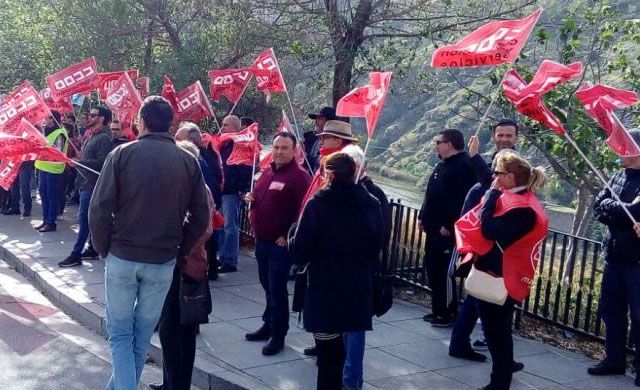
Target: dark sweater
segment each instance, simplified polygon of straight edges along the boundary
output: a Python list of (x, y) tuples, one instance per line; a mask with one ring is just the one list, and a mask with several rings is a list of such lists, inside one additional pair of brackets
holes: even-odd
[[(98, 132), (93, 134), (87, 141), (82, 149), (82, 156), (79, 161), (83, 165), (100, 172), (107, 156), (113, 148), (113, 142), (111, 138), (111, 132), (109, 127), (105, 126)], [(96, 174), (88, 171), (81, 167), (78, 167), (79, 173), (76, 178), (76, 186), (80, 189), (93, 189), (98, 179)]]
[[(167, 133), (148, 133), (141, 136), (138, 140), (119, 146), (107, 158), (93, 194), (89, 208), (89, 222), (94, 248), (104, 258), (109, 251), (116, 256), (130, 261), (159, 264), (164, 263), (189, 252), (204, 232), (210, 220), (210, 214), (204, 181), (197, 160), (187, 152), (176, 146), (173, 138)], [(190, 214), (186, 224), (185, 219), (188, 210)]]
[(498, 276), (502, 276), (502, 263), (503, 257), (502, 250), (504, 250), (516, 241), (522, 238), (534, 228), (536, 220), (536, 214), (534, 210), (530, 208), (515, 208), (498, 217), (494, 216), (497, 201), (501, 194), (500, 190), (492, 189), (487, 192), (486, 201), (482, 208), (481, 215), (481, 231), (483, 236), (488, 239), (496, 242), (488, 253), (478, 258), (475, 264), (476, 268), (482, 271), (488, 271), (493, 273)]
[(311, 179), (307, 172), (301, 168), (295, 160), (277, 169), (274, 162), (262, 173), (256, 184), (253, 192), (255, 200), (251, 205), (253, 216), (252, 220), (256, 239), (265, 241), (274, 242), (280, 237), (287, 237), (287, 233), (290, 227), (295, 221), (303, 198), (309, 186)]
[(632, 203), (640, 194), (640, 169), (625, 169), (614, 174), (608, 183), (623, 203), (616, 201), (606, 187), (598, 194), (594, 204), (594, 215), (597, 220), (607, 226), (609, 234), (606, 240), (606, 254), (605, 261), (610, 262), (631, 264), (640, 263), (640, 240), (633, 229), (631, 220), (624, 210), (624, 204), (636, 220), (640, 220), (640, 202)]

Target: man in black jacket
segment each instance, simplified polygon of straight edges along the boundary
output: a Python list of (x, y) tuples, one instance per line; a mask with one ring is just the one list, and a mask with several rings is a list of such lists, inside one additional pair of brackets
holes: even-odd
[(423, 203), (418, 216), (420, 228), (427, 232), (424, 260), (424, 264), (432, 292), (432, 313), (425, 316), (425, 320), (437, 327), (448, 327), (452, 325), (456, 314), (457, 302), (454, 282), (451, 291), (447, 291), (448, 266), (454, 244), (453, 225), (459, 217), (466, 194), (477, 181), (476, 175), (469, 165), (469, 155), (464, 150), (464, 138), (462, 133), (455, 129), (447, 129), (438, 133), (435, 138), (436, 150), (442, 161), (437, 165), (429, 179)]
[[(640, 372), (640, 333), (636, 330), (640, 329), (640, 239), (634, 230), (634, 225), (630, 217), (626, 214), (625, 209), (632, 214), (635, 220), (640, 220), (640, 156), (621, 158), (623, 170), (616, 172), (609, 181), (609, 186), (619, 196), (620, 202), (613, 197), (610, 190), (606, 187), (598, 194), (594, 206), (594, 214), (597, 220), (607, 226), (609, 234), (606, 243), (605, 266), (602, 282), (599, 306), (603, 320), (606, 325), (605, 359), (587, 370), (590, 375), (624, 374), (626, 370), (626, 338), (628, 331), (628, 315), (630, 311), (631, 327), (631, 336), (636, 347), (634, 363), (636, 373)], [(640, 131), (635, 129), (628, 132), (637, 144), (640, 144)], [(640, 374), (636, 374), (635, 384), (640, 387)]]
[(160, 316), (164, 301), (172, 281), (177, 258), (188, 254), (205, 231), (210, 220), (205, 184), (197, 160), (186, 151), (176, 146), (174, 139), (168, 132), (173, 120), (173, 109), (167, 100), (158, 96), (146, 97), (140, 110), (140, 136), (137, 141), (119, 146), (106, 159), (89, 205), (89, 221), (94, 247), (105, 261), (105, 288), (107, 327), (112, 358), (113, 373), (107, 385), (108, 389), (135, 389), (140, 378), (151, 336)]
[[(90, 247), (83, 251), (86, 242), (89, 235), (88, 214), (89, 203), (97, 180), (97, 175), (81, 167), (78, 167), (79, 172), (76, 178), (76, 187), (79, 191), (79, 207), (78, 212), (79, 228), (77, 240), (71, 253), (67, 258), (57, 264), (61, 267), (67, 267), (78, 266), (82, 264), (82, 258), (93, 258), (97, 257), (95, 251)], [(96, 171), (100, 172), (108, 154), (112, 151), (111, 129), (109, 127), (112, 115), (111, 111), (105, 107), (99, 106), (91, 109), (90, 114), (91, 125), (96, 129), (86, 143), (82, 149), (82, 155), (78, 162)]]

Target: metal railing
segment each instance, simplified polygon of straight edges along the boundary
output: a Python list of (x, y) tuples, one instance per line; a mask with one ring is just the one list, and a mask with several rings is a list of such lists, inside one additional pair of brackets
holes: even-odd
[[(598, 311), (598, 306), (603, 268), (603, 262), (600, 257), (603, 245), (599, 242), (550, 229), (542, 247), (537, 274), (529, 297), (516, 309), (516, 328), (519, 324), (522, 315), (532, 317), (547, 323), (600, 341), (604, 340), (603, 324)], [(392, 232), (386, 256), (388, 269), (398, 280), (430, 293), (423, 263), (424, 259), (426, 235), (419, 229), (417, 220), (419, 210), (405, 205), (398, 201), (391, 200), (392, 212)], [(240, 216), (240, 230), (243, 235), (252, 236), (245, 207), (241, 207)], [(461, 282), (458, 290), (462, 291)]]
[[(515, 326), (519, 325), (521, 315), (529, 316), (550, 324), (599, 340), (603, 341), (603, 325), (597, 310), (604, 262), (600, 258), (602, 243), (550, 229), (543, 244), (536, 278), (529, 296), (518, 309)], [(420, 231), (417, 220), (419, 210), (402, 204), (401, 201), (391, 201), (392, 209), (392, 233), (389, 251), (389, 268), (396, 278), (419, 288), (429, 291), (423, 263), (424, 259), (426, 235)]]

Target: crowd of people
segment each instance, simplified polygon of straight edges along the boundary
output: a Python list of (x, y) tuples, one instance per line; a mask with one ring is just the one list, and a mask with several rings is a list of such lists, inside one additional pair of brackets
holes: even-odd
[[(78, 236), (69, 256), (58, 263), (60, 267), (80, 266), (84, 258), (104, 259), (107, 326), (113, 369), (106, 389), (133, 390), (139, 381), (152, 333), (157, 326), (163, 351), (163, 383), (151, 386), (156, 389), (190, 389), (198, 326), (206, 322), (212, 306), (209, 284), (221, 274), (238, 272), (240, 209), (246, 206), (254, 237), (259, 277), (266, 299), (261, 328), (245, 335), (246, 341), (263, 342), (262, 355), (271, 356), (284, 350), (291, 310), (302, 311), (305, 330), (312, 333), (315, 343), (303, 352), (317, 357), (317, 389), (362, 389), (366, 331), (372, 330), (378, 274), (385, 272), (392, 220), (388, 198), (367, 173), (364, 155), (350, 124), (329, 106), (308, 115), (315, 125), (300, 139), (288, 131), (275, 133), (270, 143), (273, 160), (253, 184), (254, 167), (245, 163), (231, 163), (229, 158), (239, 146), (230, 140), (217, 145), (203, 142), (203, 133), (194, 122), (176, 122), (170, 102), (158, 96), (145, 98), (135, 128), (136, 140), (127, 139), (120, 124), (107, 107), (95, 106), (76, 124), (75, 117), (54, 112), (41, 127), (49, 145), (69, 154), (71, 164), (43, 161), (23, 165), (10, 191), (3, 196), (2, 214), (19, 215), (21, 198), (25, 218), (32, 212), (32, 178), (36, 169), (44, 222), (35, 229), (43, 233), (57, 231), (56, 221), (66, 204), (78, 204)], [(485, 389), (509, 389), (513, 373), (525, 367), (513, 357), (512, 325), (514, 308), (528, 296), (535, 273), (541, 243), (547, 232), (547, 218), (536, 194), (546, 175), (516, 152), (520, 128), (516, 121), (505, 119), (494, 124), (491, 135), (495, 148), (488, 156), (479, 155), (479, 139), (473, 135), (466, 144), (462, 131), (447, 128), (436, 134), (433, 145), (440, 161), (429, 177), (418, 223), (426, 235), (424, 266), (432, 292), (431, 311), (423, 319), (435, 327), (452, 327), (449, 356), (479, 362), (488, 359), (481, 351), (488, 349), (492, 359), (491, 378)], [(611, 180), (627, 204), (622, 206), (604, 189), (596, 201), (596, 217), (612, 231), (607, 250), (603, 296), (623, 304), (604, 306), (603, 317), (607, 325), (607, 358), (588, 372), (595, 375), (623, 373), (628, 304), (633, 324), (640, 326), (639, 289), (634, 289), (640, 262), (629, 259), (640, 252), (640, 227), (625, 219), (624, 206), (640, 214), (640, 156), (622, 161), (625, 169)], [(237, 133), (253, 123), (253, 118), (229, 115), (222, 122), (222, 133)], [(458, 309), (456, 278), (466, 278), (468, 292)], [(295, 273), (294, 307), (289, 307), (287, 283), (293, 266)], [(485, 337), (471, 342), (470, 336), (479, 318)], [(305, 165), (295, 160), (297, 144), (303, 144)], [(640, 131), (631, 135), (640, 142)]]

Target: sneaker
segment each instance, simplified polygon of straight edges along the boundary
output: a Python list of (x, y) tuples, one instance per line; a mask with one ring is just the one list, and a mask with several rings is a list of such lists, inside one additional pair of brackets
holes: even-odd
[(163, 389), (163, 385), (162, 384), (152, 383), (148, 385), (151, 390), (161, 390)]
[(226, 273), (237, 272), (237, 268), (238, 267), (225, 264), (223, 265), (221, 265), (218, 269), (218, 273)]
[(275, 355), (283, 351), (284, 347), (284, 340), (285, 339), (281, 338), (272, 337), (269, 341), (262, 349), (262, 354), (265, 356), (270, 356)]
[(626, 371), (626, 367), (616, 367), (611, 365), (607, 360), (603, 360), (594, 366), (588, 368), (587, 372), (591, 375), (599, 376), (608, 375), (624, 375)]
[(450, 318), (448, 318), (436, 317), (435, 319), (431, 321), (431, 325), (434, 327), (443, 328), (447, 328), (452, 326), (454, 321)]
[(317, 356), (317, 350), (316, 346), (311, 346), (313, 347), (308, 347), (303, 350), (303, 354), (306, 356)]
[(264, 341), (269, 340), (271, 336), (271, 332), (269, 328), (264, 323), (257, 331), (250, 333), (245, 334), (245, 339), (249, 341)]
[(89, 246), (82, 252), (80, 256), (81, 256), (82, 259), (95, 259), (99, 258), (99, 254), (95, 251), (93, 247)]
[(70, 267), (83, 265), (82, 264), (81, 256), (74, 252), (72, 252), (67, 258), (57, 264), (61, 267)]
[(487, 360), (487, 356), (469, 349), (470, 350), (462, 351), (454, 351), (450, 350), (449, 352), (449, 356), (450, 356), (461, 359), (478, 362), (483, 362)]
[(478, 339), (477, 340), (473, 342), (472, 346), (474, 349), (483, 350), (488, 350), (488, 345), (485, 339)]
[(423, 316), (423, 321), (431, 323), (433, 320), (437, 318), (437, 317), (434, 313), (430, 313)]

